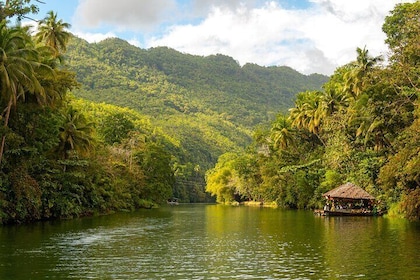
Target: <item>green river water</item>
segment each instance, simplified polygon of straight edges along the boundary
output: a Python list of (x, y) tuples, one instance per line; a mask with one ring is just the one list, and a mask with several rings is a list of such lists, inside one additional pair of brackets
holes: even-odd
[(116, 214), (107, 216), (13, 226), (0, 226), (0, 279), (193, 279), (420, 279), (420, 224), (383, 217), (318, 217), (307, 211), (288, 211), (276, 209), (245, 207), (230, 207), (219, 205), (180, 205), (172, 207)]

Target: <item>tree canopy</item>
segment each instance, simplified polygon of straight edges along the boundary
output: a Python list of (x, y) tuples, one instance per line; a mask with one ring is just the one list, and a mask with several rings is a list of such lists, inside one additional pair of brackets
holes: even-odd
[(358, 184), (377, 197), (390, 214), (398, 214), (414, 220), (420, 217), (419, 188), (420, 179), (419, 144), (419, 26), (420, 2), (398, 4), (386, 19), (383, 27), (391, 53), (381, 65), (382, 57), (372, 57), (366, 47), (356, 49), (354, 61), (338, 68), (330, 78), (316, 74), (305, 76), (287, 67), (263, 67), (252, 64), (241, 66), (231, 58), (220, 54), (203, 57), (185, 54), (163, 47), (146, 50), (135, 47), (120, 39), (109, 39), (93, 45), (73, 36), (66, 30), (69, 26), (52, 11), (40, 22), (38, 32), (32, 35), (27, 27), (9, 24), (10, 17), (21, 18), (38, 11), (37, 1), (0, 1), (0, 108), (0, 223), (17, 223), (43, 219), (66, 218), (154, 206), (165, 202), (169, 197), (177, 197), (183, 202), (206, 202), (215, 200), (225, 203), (253, 200), (265, 203), (272, 200), (285, 208), (313, 208), (321, 206), (322, 194), (345, 181)]
[[(223, 154), (214, 169), (208, 172), (207, 189), (221, 201), (229, 202), (237, 198), (235, 194), (242, 193), (241, 200), (276, 201), (278, 205), (293, 208), (312, 208), (321, 207), (322, 194), (344, 182), (352, 182), (362, 186), (378, 198), (382, 208), (388, 209), (389, 213), (402, 215), (417, 221), (420, 217), (419, 197), (420, 183), (419, 138), (418, 140), (420, 45), (419, 29), (420, 25), (420, 2), (398, 4), (386, 19), (383, 25), (383, 29), (387, 36), (386, 42), (390, 49), (389, 64), (381, 65), (382, 57), (371, 57), (366, 47), (356, 49), (356, 58), (353, 62), (338, 68), (321, 91), (306, 91), (298, 94), (293, 108), (289, 109), (289, 114), (280, 113), (268, 129), (256, 132), (254, 140), (245, 155), (231, 157), (227, 162)], [(254, 167), (242, 173), (238, 163), (245, 160), (251, 161)], [(250, 191), (241, 193), (244, 183), (252, 186)]]

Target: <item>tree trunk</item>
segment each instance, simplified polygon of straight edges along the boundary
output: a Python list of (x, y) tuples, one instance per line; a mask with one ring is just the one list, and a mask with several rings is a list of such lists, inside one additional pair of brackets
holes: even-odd
[[(8, 123), (10, 115), (12, 104), (13, 106), (12, 97), (9, 101), (8, 105), (6, 109), (6, 113), (4, 123), (4, 128), (6, 128), (8, 127)], [(6, 141), (6, 129), (3, 136), (0, 148), (0, 164), (1, 164), (4, 152), (4, 149)]]

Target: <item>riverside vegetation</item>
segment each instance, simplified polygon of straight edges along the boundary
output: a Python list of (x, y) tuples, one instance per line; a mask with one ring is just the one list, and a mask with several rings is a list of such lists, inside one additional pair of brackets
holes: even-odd
[(379, 64), (384, 58), (370, 56), (366, 48), (358, 48), (356, 61), (337, 68), (321, 91), (307, 91), (299, 93), (296, 98), (295, 106), (290, 109), (288, 114), (279, 114), (269, 127), (256, 129), (253, 142), (244, 153), (226, 153), (220, 157), (215, 168), (207, 173), (207, 190), (217, 196), (218, 201), (228, 203), (239, 198), (260, 201), (275, 201), (283, 207), (300, 208), (314, 208), (321, 207), (323, 193), (347, 181), (360, 185), (379, 199), (382, 208), (388, 209), (390, 214), (404, 216), (409, 219), (416, 220), (420, 219), (420, 115), (419, 104), (420, 48), (420, 1), (409, 4), (398, 4), (386, 19), (382, 27), (391, 55), (386, 58), (388, 63)]
[(15, 223), (44, 219), (67, 218), (154, 206), (173, 196), (184, 202), (209, 202), (215, 194), (219, 202), (242, 200), (273, 201), (285, 207), (304, 208), (319, 206), (322, 193), (345, 179), (361, 185), (382, 199), (383, 207), (390, 207), (412, 219), (419, 218), (419, 111), (418, 107), (419, 51), (419, 2), (397, 5), (387, 18), (383, 27), (392, 54), (386, 67), (376, 63), (380, 59), (369, 56), (367, 49), (357, 49), (357, 61), (341, 67), (329, 78), (316, 74), (305, 76), (287, 67), (262, 67), (252, 64), (241, 66), (230, 57), (219, 55), (204, 57), (187, 55), (165, 47), (142, 50), (116, 38), (93, 44), (72, 36), (65, 30), (69, 27), (51, 11), (39, 25), (37, 34), (31, 34), (28, 28), (11, 25), (7, 20), (14, 16), (22, 17), (29, 12), (36, 12), (37, 7), (28, 1), (18, 1), (17, 5), (1, 4), (0, 49), (2, 54), (0, 77), (2, 115), (0, 161), (0, 223)]

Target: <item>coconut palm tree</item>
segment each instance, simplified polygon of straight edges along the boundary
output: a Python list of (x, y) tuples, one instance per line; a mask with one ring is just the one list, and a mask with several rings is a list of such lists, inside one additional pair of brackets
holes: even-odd
[(298, 95), (295, 108), (290, 109), (290, 117), (292, 121), (292, 125), (298, 128), (302, 128), (307, 129), (310, 133), (318, 134), (321, 122), (324, 112), (322, 105), (322, 93), (316, 91), (314, 92), (305, 92)]
[(327, 117), (333, 114), (343, 108), (347, 107), (348, 105), (348, 99), (346, 95), (341, 92), (337, 90), (330, 90), (330, 89), (323, 92), (321, 99), (323, 108), (321, 109), (325, 111), (324, 113)]
[(382, 56), (373, 57), (369, 55), (368, 51), (365, 46), (363, 49), (359, 48), (356, 49), (357, 55), (357, 60), (350, 65), (351, 69), (345, 75), (346, 82), (345, 86), (345, 90), (350, 93), (351, 96), (356, 99), (361, 93), (365, 86), (367, 76), (378, 62), (382, 61)]
[(80, 155), (86, 154), (92, 149), (94, 140), (92, 136), (94, 129), (93, 123), (89, 122), (82, 113), (78, 111), (72, 107), (69, 107), (65, 114), (63, 114), (63, 124), (60, 129), (59, 136), (60, 141), (58, 146), (57, 151), (63, 159), (68, 159), (71, 152), (74, 152)]
[(289, 147), (294, 145), (294, 133), (291, 125), (291, 121), (286, 117), (282, 116), (279, 116), (271, 128), (271, 133), (270, 137), (273, 141), (274, 147), (278, 147), (282, 149), (285, 149)]
[(63, 20), (57, 20), (57, 14), (50, 10), (45, 18), (38, 23), (38, 32), (35, 34), (37, 42), (44, 42), (47, 46), (51, 47), (54, 53), (54, 57), (58, 58), (62, 52), (65, 52), (68, 41), (72, 34), (64, 30), (71, 27), (71, 25), (62, 21)]
[[(0, 103), (4, 107), (2, 114), (3, 127), (7, 128), (12, 108), (17, 105), (18, 100), (25, 98), (25, 94), (32, 93), (36, 95), (39, 102), (44, 101), (45, 92), (38, 79), (35, 70), (43, 65), (39, 61), (39, 55), (31, 43), (32, 42), (25, 29), (18, 27), (8, 28), (5, 21), (0, 21), (0, 82), (1, 98)], [(3, 156), (6, 139), (6, 134), (3, 134), (0, 146), (0, 163)]]
[(298, 94), (296, 102), (294, 108), (290, 109), (290, 115), (289, 117), (292, 122), (292, 126), (293, 126), (299, 129), (305, 129), (316, 136), (323, 145), (324, 143), (320, 136), (321, 121), (326, 115), (326, 111), (323, 104), (322, 99), (322, 93), (318, 91), (309, 91)]

